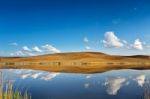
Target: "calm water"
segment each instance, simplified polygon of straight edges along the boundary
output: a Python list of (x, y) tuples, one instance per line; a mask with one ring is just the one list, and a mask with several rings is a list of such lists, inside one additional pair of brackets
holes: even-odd
[(19, 88), (23, 93), (26, 89), (32, 95), (32, 99), (140, 99), (143, 94), (144, 90), (144, 86), (145, 84), (149, 84), (150, 78), (150, 71), (148, 70), (141, 71), (133, 70), (125, 70), (109, 71), (104, 73), (92, 74), (81, 74), (61, 73), (52, 73), (43, 71), (25, 70), (0, 70), (3, 72), (3, 76), (5, 80), (13, 80), (14, 82), (14, 89)]

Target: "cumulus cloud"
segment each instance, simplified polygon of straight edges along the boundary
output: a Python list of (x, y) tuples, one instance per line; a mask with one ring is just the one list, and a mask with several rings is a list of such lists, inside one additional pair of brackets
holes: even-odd
[(86, 51), (87, 50), (90, 50), (92, 48), (89, 46), (85, 46)]
[(42, 47), (44, 51), (52, 53), (58, 53), (62, 52), (53, 46), (52, 45), (46, 44), (47, 45), (43, 45)]
[(24, 55), (26, 54), (21, 51), (17, 51), (13, 53), (10, 53), (11, 56), (26, 56)]
[(133, 48), (137, 50), (143, 50), (143, 43), (139, 40), (141, 39), (136, 39), (132, 45), (130, 46)]
[(62, 52), (53, 46), (48, 44), (41, 46), (40, 47), (36, 46), (30, 48), (27, 46), (23, 46), (20, 51), (17, 51), (9, 54), (12, 56), (32, 56), (45, 54), (54, 53), (58, 53)]
[(21, 50), (14, 52), (10, 53), (11, 56), (17, 56), (15, 57), (20, 56), (18, 57), (25, 56), (34, 56), (35, 54), (31, 52), (33, 52), (29, 47), (25, 46), (23, 46)]
[(36, 46), (32, 48), (32, 51), (37, 52), (42, 52), (42, 50), (37, 46)]
[(26, 56), (32, 56), (36, 55), (30, 52), (18, 51), (15, 52), (9, 54), (12, 56), (17, 56), (15, 57), (19, 56), (17, 57)]
[(105, 85), (107, 88), (107, 90), (106, 90), (109, 95), (116, 95), (122, 86), (125, 84), (126, 78), (110, 78), (106, 80)]
[(26, 51), (31, 52), (32, 50), (26, 46), (24, 46), (22, 47), (23, 51)]
[(123, 42), (121, 42), (123, 41), (119, 39), (114, 33), (115, 32), (106, 32), (104, 36), (106, 38), (102, 41), (105, 47), (114, 48), (119, 48), (124, 46)]

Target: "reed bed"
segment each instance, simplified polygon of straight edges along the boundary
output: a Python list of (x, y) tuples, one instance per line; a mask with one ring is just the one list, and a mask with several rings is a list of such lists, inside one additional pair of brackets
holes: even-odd
[(0, 99), (31, 99), (31, 95), (26, 91), (23, 93), (17, 89), (15, 90), (13, 90), (14, 82), (13, 80), (5, 80), (5, 82), (3, 78), (3, 74), (0, 70)]

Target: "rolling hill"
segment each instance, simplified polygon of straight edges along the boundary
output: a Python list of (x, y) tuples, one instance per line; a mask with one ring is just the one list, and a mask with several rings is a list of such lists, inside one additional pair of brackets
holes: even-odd
[(75, 52), (71, 53), (61, 53), (44, 55), (28, 57), (1, 57), (0, 60), (0, 68), (8, 68), (27, 69), (31, 69), (44, 70), (54, 72), (70, 72), (87, 73), (91, 73), (102, 72), (110, 70), (119, 69), (149, 69), (150, 67), (150, 57), (148, 56), (141, 55), (129, 56), (119, 56), (109, 55), (104, 53), (94, 52)]

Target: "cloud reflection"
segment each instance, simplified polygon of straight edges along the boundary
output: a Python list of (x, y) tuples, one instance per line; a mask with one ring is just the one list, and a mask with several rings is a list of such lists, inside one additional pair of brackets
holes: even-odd
[(107, 88), (107, 90), (106, 90), (109, 95), (116, 95), (122, 86), (125, 84), (126, 78), (108, 78), (105, 83), (105, 85)]
[(86, 77), (84, 78), (89, 79), (93, 77), (90, 75), (86, 75)]
[(135, 79), (139, 86), (143, 87), (145, 83), (146, 79), (146, 75), (142, 74), (142, 75), (137, 76)]
[(84, 86), (84, 88), (89, 88), (90, 87), (90, 83), (85, 83)]
[(8, 69), (10, 70), (5, 70), (5, 72), (7, 72), (13, 75), (17, 75), (18, 76), (22, 79), (29, 79), (27, 78), (36, 79), (48, 81), (51, 80), (59, 75), (61, 73), (48, 72), (35, 70), (31, 70), (21, 69), (20, 70), (14, 69)]
[(137, 81), (135, 82), (139, 85), (137, 86), (144, 87), (144, 85), (146, 82), (146, 75), (144, 74), (137, 74), (139, 75), (132, 77), (134, 76), (130, 77), (132, 76), (124, 77), (119, 77), (107, 78), (104, 84), (106, 87), (106, 91), (108, 95), (117, 95), (118, 91), (124, 86), (128, 86), (132, 81)]

